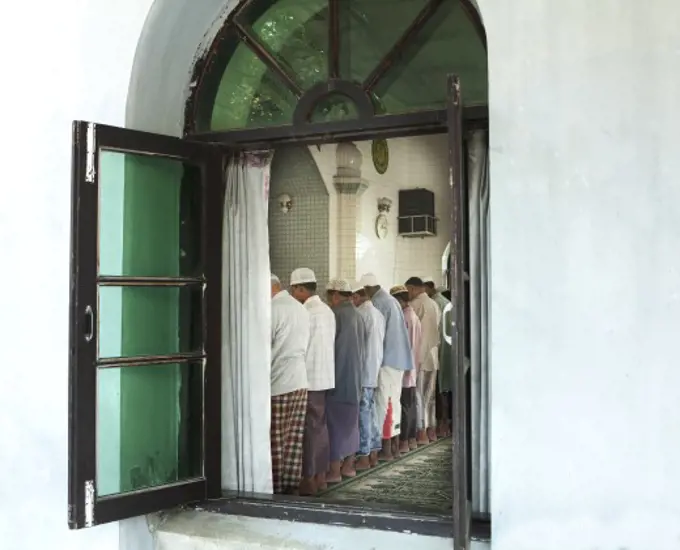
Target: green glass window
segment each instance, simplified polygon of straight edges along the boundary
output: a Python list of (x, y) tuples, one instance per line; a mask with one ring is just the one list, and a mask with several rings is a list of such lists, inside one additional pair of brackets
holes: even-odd
[(362, 84), (383, 58), (389, 52), (427, 4), (429, 0), (347, 0), (341, 3), (342, 7), (341, 47), (343, 72), (342, 77)]
[[(200, 168), (176, 159), (103, 150), (99, 156), (99, 274), (107, 279), (98, 285), (97, 355), (101, 360), (154, 356), (168, 356), (202, 351), (201, 310), (202, 284), (173, 284), (173, 278), (201, 276), (200, 253), (200, 230), (190, 221), (200, 215)], [(201, 461), (191, 463), (181, 448), (182, 441), (201, 431), (201, 425), (191, 413), (192, 403), (181, 397), (198, 395), (190, 386), (202, 383), (201, 365), (187, 363), (115, 367), (102, 365), (97, 372), (97, 496), (104, 496), (171, 483), (201, 474)], [(169, 279), (164, 285), (140, 284), (143, 278), (160, 277)], [(126, 282), (125, 277), (139, 278), (133, 285)]]
[(223, 75), (219, 86), (212, 113), (211, 128), (224, 130), (231, 129), (268, 127), (290, 124), (297, 101), (296, 97), (253, 51), (241, 42), (237, 47)]
[(83, 122), (74, 123), (73, 219), (69, 375), (69, 523), (72, 528), (87, 527), (203, 499), (220, 491), (219, 463), (210, 462), (220, 438), (208, 438), (205, 410), (219, 410), (220, 395), (211, 392), (207, 382), (220, 372), (220, 354), (210, 352), (210, 326), (205, 320), (219, 314), (221, 301), (208, 298), (221, 293), (221, 251), (206, 253), (207, 247), (215, 242), (206, 228), (205, 211), (219, 202), (219, 190), (207, 185), (209, 178), (221, 177), (222, 160), (212, 145), (186, 142), (180, 139)]
[(200, 441), (201, 425), (197, 417), (201, 410), (200, 394), (203, 377), (202, 364), (186, 363), (100, 369), (97, 378), (97, 496), (102, 497), (165, 485), (202, 476), (202, 462), (200, 458), (200, 448), (189, 444), (191, 440)]
[(487, 103), (487, 60), (485, 47), (458, 1), (444, 2), (420, 32), (420, 37), (409, 44), (400, 58), (386, 73), (373, 90), (383, 103), (388, 114), (445, 108), (446, 103), (446, 79), (448, 74), (455, 73), (460, 77), (462, 98), (464, 105), (482, 105)]
[[(213, 104), (209, 129), (214, 131), (291, 125), (298, 99), (315, 84), (327, 82), (333, 73), (328, 64), (337, 64), (340, 78), (361, 86), (373, 96), (377, 114), (394, 114), (445, 108), (446, 77), (453, 72), (460, 77), (464, 105), (485, 105), (487, 101), (487, 69), (485, 45), (470, 17), (461, 5), (461, 0), (444, 0), (435, 9), (429, 0), (305, 0), (254, 0), (237, 9), (230, 24), (234, 26), (232, 38), (224, 41), (221, 47), (234, 50), (226, 59), (216, 95), (205, 94)], [(335, 121), (355, 116), (343, 110), (330, 112), (323, 106), (310, 117), (311, 122)]]
[(274, 3), (269, 0), (256, 0), (251, 2), (239, 13), (238, 20), (244, 24), (251, 27), (257, 37), (276, 58), (279, 63), (288, 70), (300, 87), (305, 90), (318, 82), (326, 80), (328, 76), (327, 61), (329, 43), (328, 30), (328, 0), (280, 0)]

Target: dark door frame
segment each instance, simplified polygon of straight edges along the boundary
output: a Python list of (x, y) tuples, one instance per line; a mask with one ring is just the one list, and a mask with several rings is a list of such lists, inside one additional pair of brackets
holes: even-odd
[[(454, 124), (461, 129), (455, 143), (449, 143), (449, 160), (452, 170), (453, 183), (460, 181), (460, 188), (452, 188), (451, 200), (464, 200), (467, 194), (462, 181), (464, 173), (464, 159), (462, 155), (464, 135), (469, 129), (489, 129), (488, 105), (460, 107), (460, 90), (457, 77), (450, 75), (447, 87), (457, 86), (455, 95), (449, 88), (448, 109), (391, 115), (371, 115), (367, 113), (359, 119), (317, 123), (305, 122), (310, 119), (305, 116), (295, 116), (293, 125), (189, 134), (185, 138), (194, 141), (207, 142), (223, 147), (231, 154), (236, 150), (272, 150), (285, 145), (317, 145), (350, 141), (368, 141), (374, 139), (398, 138), (437, 134), (456, 134), (450, 130)], [(469, 412), (470, 388), (469, 378), (461, 365), (459, 375), (461, 391), (467, 395), (463, 409), (451, 410), (452, 419), (456, 413), (462, 420), (459, 430), (465, 432), (464, 458), (461, 472), (454, 472), (454, 500), (464, 498), (463, 493), (471, 500), (471, 483), (468, 475), (471, 470), (471, 456)], [(467, 525), (465, 538), (467, 542), (462, 545), (455, 543), (457, 548), (466, 548), (470, 538), (482, 532), (485, 539), (490, 536), (491, 518), (487, 515), (471, 515), (468, 503), (462, 511), (454, 502), (454, 527), (464, 521)], [(462, 274), (466, 269), (466, 250), (461, 254), (449, 254), (449, 274), (452, 293), (456, 290), (458, 295), (451, 298), (465, 307), (462, 285)], [(459, 336), (458, 354), (459, 364), (465, 352), (465, 314), (463, 310), (457, 317), (456, 323)], [(464, 236), (462, 227), (467, 216), (466, 210), (453, 217), (454, 203), (451, 207), (455, 240), (463, 244)], [(313, 94), (317, 99), (305, 102), (305, 111), (313, 109), (315, 101), (333, 92), (325, 87), (320, 88)], [(262, 508), (250, 502), (244, 503), (244, 512), (262, 514)], [(304, 502), (304, 508), (299, 509), (301, 522), (315, 514), (309, 510), (309, 502)], [(216, 505), (215, 511), (228, 508), (233, 512), (241, 507), (238, 500), (230, 504)], [(293, 498), (285, 498), (295, 510), (302, 504)], [(456, 272), (460, 274), (461, 280), (454, 282)], [(462, 535), (459, 527), (456, 535)], [(329, 512), (335, 508), (330, 504)], [(454, 95), (458, 102), (454, 105)]]

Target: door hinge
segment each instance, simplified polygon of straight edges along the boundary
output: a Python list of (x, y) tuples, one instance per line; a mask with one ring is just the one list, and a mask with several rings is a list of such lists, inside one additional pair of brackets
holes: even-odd
[(86, 133), (86, 164), (85, 181), (88, 183), (94, 183), (96, 174), (95, 165), (95, 125), (92, 123), (88, 123)]
[(94, 516), (95, 494), (95, 489), (94, 482), (91, 480), (85, 482), (85, 492), (84, 496), (85, 502), (85, 527), (90, 527), (94, 526)]

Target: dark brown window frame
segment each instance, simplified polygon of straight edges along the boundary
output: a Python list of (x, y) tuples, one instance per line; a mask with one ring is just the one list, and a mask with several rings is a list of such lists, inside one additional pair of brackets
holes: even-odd
[[(218, 146), (149, 133), (78, 121), (73, 124), (71, 268), (70, 282), (69, 363), (69, 455), (68, 522), (70, 528), (77, 529), (118, 520), (220, 495), (221, 469), (219, 424), (201, 421), (201, 454), (203, 458), (203, 476), (162, 486), (96, 498), (97, 462), (96, 448), (97, 370), (113, 367), (130, 368), (148, 364), (205, 362), (201, 418), (220, 417), (221, 342), (219, 334), (213, 329), (221, 314), (221, 261), (212, 260), (208, 251), (221, 244), (221, 214), (220, 187), (205, 184), (222, 177), (222, 158)], [(99, 154), (102, 150), (163, 157), (189, 162), (201, 167), (202, 212), (200, 256), (204, 275), (197, 277), (155, 277), (103, 276), (98, 274)], [(159, 287), (164, 286), (204, 285), (203, 322), (204, 345), (202, 352), (157, 356), (145, 356), (105, 359), (97, 357), (98, 287), (106, 285)]]
[[(222, 173), (217, 174), (218, 157), (228, 155), (228, 150), (272, 148), (285, 144), (317, 144), (341, 141), (447, 133), (454, 123), (469, 128), (488, 127), (488, 108), (484, 106), (461, 107), (459, 97), (452, 111), (452, 96), (449, 94), (449, 109), (408, 113), (397, 115), (380, 115), (371, 95), (372, 89), (416, 32), (432, 15), (443, 0), (430, 0), (419, 16), (362, 84), (339, 80), (339, 41), (338, 20), (341, 12), (339, 0), (329, 0), (330, 16), (329, 80), (303, 93), (294, 81), (289, 69), (278, 62), (246, 27), (238, 22), (238, 13), (252, 0), (245, 0), (236, 9), (219, 32), (207, 54), (196, 62), (193, 79), (198, 84), (193, 88), (185, 109), (185, 138), (177, 141), (197, 147), (211, 147), (213, 161), (211, 171), (214, 181), (220, 181), (219, 189), (209, 190), (213, 212), (204, 220), (212, 234), (221, 236)], [(219, 490), (219, 431), (213, 426), (211, 436), (206, 432), (206, 454), (209, 439), (218, 443), (206, 459), (206, 471), (213, 472), (202, 498), (211, 499), (198, 504), (201, 508), (228, 513), (320, 523), (329, 523), (452, 537), (453, 527), (450, 516), (421, 515), (417, 510), (399, 511), (389, 507), (341, 505), (322, 503), (317, 500), (266, 495), (244, 495), (222, 494)], [(209, 96), (216, 93), (219, 80), (232, 51), (221, 46), (224, 41), (233, 38), (246, 43), (271, 70), (291, 89), (298, 99), (292, 125), (219, 132), (201, 132), (201, 121), (206, 119), (206, 109), (213, 106)], [(99, 503), (96, 524), (139, 515), (185, 502), (202, 500), (198, 494), (192, 496), (180, 487), (162, 487), (104, 500)], [(77, 365), (70, 373), (71, 434), (69, 448), (75, 458), (69, 465), (72, 480), (82, 480), (87, 470), (79, 453), (83, 439), (93, 428), (89, 419), (80, 412), (95, 406), (82, 396), (83, 388), (88, 385)], [(82, 329), (76, 289), (82, 275), (78, 261), (82, 236), (78, 228), (91, 221), (88, 213), (73, 213), (71, 340), (71, 366), (80, 360), (76, 339)], [(333, 93), (339, 93), (353, 100), (359, 113), (359, 119), (324, 123), (309, 123), (310, 115), (319, 101)], [(84, 496), (82, 485), (71, 483), (69, 487), (69, 524), (75, 528), (84, 526)], [(490, 533), (490, 518), (471, 516), (471, 531), (466, 538), (488, 540)], [(152, 146), (155, 135), (132, 131), (137, 136), (120, 142), (120, 149), (134, 151), (136, 146)], [(486, 38), (483, 25), (470, 0), (458, 0), (471, 20), (486, 49)], [(76, 136), (74, 143), (74, 181), (84, 174), (84, 141)], [(461, 178), (459, 142), (451, 148), (451, 161), (459, 163), (454, 173)], [(459, 420), (458, 429), (464, 432), (470, 429), (464, 411), (456, 410)], [(454, 507), (455, 524), (461, 525), (469, 511)], [(462, 329), (457, 335), (457, 353), (464, 353), (465, 334)], [(214, 326), (220, 326), (221, 316), (214, 309), (207, 319)], [(99, 126), (122, 138), (128, 130)], [(205, 411), (212, 418), (219, 418), (220, 411), (212, 399), (212, 412)], [(464, 472), (457, 482), (454, 472), (454, 482), (460, 495)], [(213, 375), (211, 385), (214, 391), (220, 388)], [(461, 286), (454, 294), (462, 304)], [(458, 327), (463, 326), (457, 313)], [(460, 260), (453, 256), (452, 265)], [(74, 206), (80, 198), (74, 195)], [(463, 221), (455, 219), (456, 227)]]
[[(184, 492), (182, 487), (163, 487), (121, 496), (98, 503), (96, 524), (144, 514), (191, 502), (201, 509), (238, 515), (370, 528), (391, 531), (407, 531), (424, 535), (452, 537), (454, 528), (451, 516), (425, 514), (416, 506), (409, 510), (379, 505), (363, 506), (359, 503), (337, 504), (299, 497), (224, 493), (220, 489), (219, 461), (220, 456), (219, 443), (221, 435), (214, 427), (220, 422), (208, 422), (213, 428), (212, 435), (206, 434), (206, 442), (213, 440), (213, 450), (209, 456), (213, 472), (211, 488), (205, 494)], [(119, 136), (117, 149), (131, 152), (148, 151), (167, 156), (167, 151), (152, 145), (154, 140), (160, 137), (202, 148), (203, 154), (208, 151), (221, 158), (219, 162), (213, 162), (212, 181), (219, 182), (218, 186), (209, 186), (212, 198), (210, 214), (206, 211), (206, 230), (214, 235), (212, 242), (213, 257), (221, 246), (221, 226), (223, 191), (222, 164), (231, 151), (274, 147), (280, 143), (329, 143), (338, 141), (331, 128), (337, 127), (338, 123), (307, 124), (298, 134), (276, 134), (278, 141), (268, 139), (271, 129), (224, 133), (217, 136), (195, 135), (183, 140), (103, 126), (98, 127)], [(364, 140), (382, 136), (401, 137), (445, 132), (453, 124), (459, 136), (451, 149), (451, 159), (460, 165), (460, 141), (463, 131), (462, 110), (459, 103), (444, 113), (436, 112), (435, 125), (429, 113), (375, 116), (362, 127), (343, 123), (345, 140)], [(490, 521), (488, 517), (473, 515), (470, 520), (469, 539), (488, 540), (490, 536)], [(78, 410), (93, 410), (93, 399), (79, 400), (72, 401), (74, 428), (71, 439), (71, 450), (76, 449), (78, 436), (82, 431), (75, 420), (82, 417)], [(84, 526), (82, 519), (83, 509), (78, 507), (83, 495), (77, 493), (83, 483), (71, 484), (70, 499), (73, 520), (70, 526), (77, 528)], [(74, 185), (84, 170), (84, 140), (76, 135), (75, 141), (81, 153), (74, 156)], [(477, 116), (467, 120), (466, 128), (486, 126), (485, 110), (470, 111)], [(221, 326), (221, 308), (213, 308), (207, 320), (214, 329)], [(219, 419), (221, 411), (213, 399), (212, 412), (206, 411), (206, 418)], [(74, 257), (73, 285), (78, 286), (78, 253)], [(83, 479), (76, 460), (72, 465), (72, 479)], [(451, 266), (459, 265), (463, 270), (463, 256), (452, 255)], [(461, 168), (453, 170), (460, 187)], [(463, 218), (453, 219), (458, 232)], [(221, 349), (221, 344), (213, 340), (212, 349)], [(227, 138), (228, 147), (218, 142), (219, 138)], [(72, 336), (79, 334), (77, 318)], [(140, 136), (138, 141), (125, 139), (125, 136)], [(466, 474), (459, 473), (458, 488)], [(219, 388), (214, 381), (205, 387)], [(459, 428), (468, 424), (464, 416)], [(462, 353), (465, 346), (459, 346), (456, 353)], [(75, 128), (83, 129), (85, 123), (79, 123)], [(73, 235), (79, 235), (76, 222)], [(461, 330), (458, 339), (466, 337)], [(97, 223), (88, 217), (87, 223)], [(461, 411), (451, 411), (460, 416)], [(77, 368), (73, 372), (77, 380)], [(466, 452), (468, 463), (471, 456)], [(462, 296), (458, 302), (464, 304)], [(87, 208), (80, 212), (87, 214)]]

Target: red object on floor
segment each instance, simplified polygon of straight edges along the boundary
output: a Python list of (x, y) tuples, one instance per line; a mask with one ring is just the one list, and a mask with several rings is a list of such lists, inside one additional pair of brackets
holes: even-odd
[(391, 439), (392, 435), (391, 430), (393, 415), (393, 410), (392, 405), (391, 398), (388, 398), (388, 403), (387, 412), (383, 426), (383, 439)]

